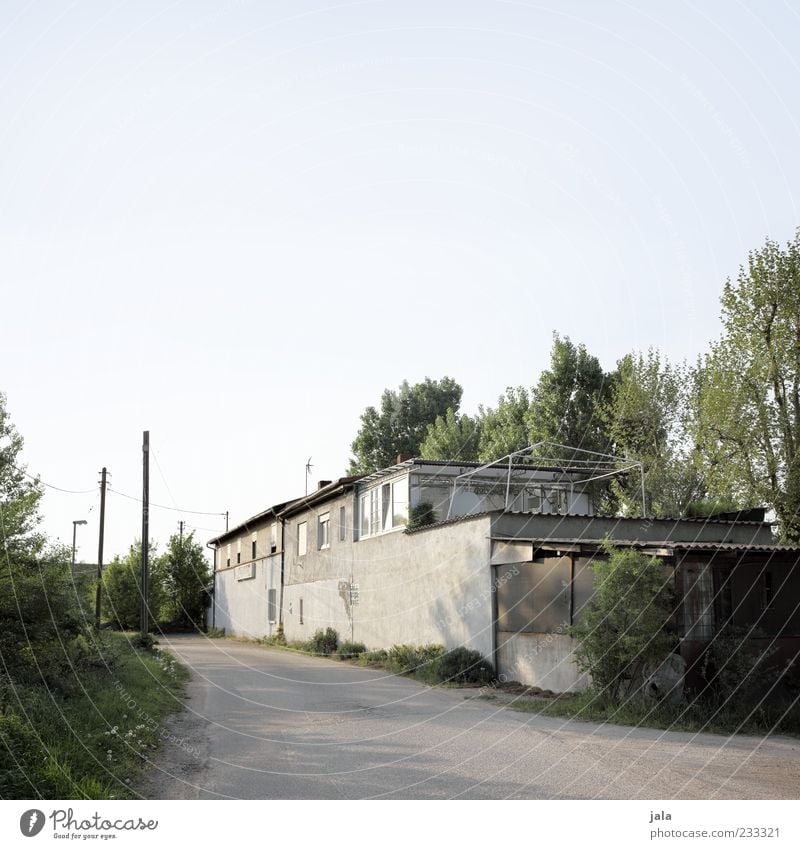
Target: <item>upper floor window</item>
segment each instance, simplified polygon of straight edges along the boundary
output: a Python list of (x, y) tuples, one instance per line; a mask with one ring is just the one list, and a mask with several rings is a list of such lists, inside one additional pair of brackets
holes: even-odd
[(251, 543), (251, 559), (255, 560), (257, 555), (257, 543), (256, 539), (253, 539)]
[(271, 526), (270, 535), (270, 553), (276, 553), (277, 549), (277, 522), (273, 522)]
[(297, 550), (298, 556), (304, 556), (307, 552), (307, 522), (299, 522), (297, 526)]
[(318, 548), (322, 549), (330, 547), (330, 513), (326, 513), (319, 516), (318, 521)]
[(346, 510), (345, 506), (341, 506), (339, 510), (339, 541), (345, 541), (346, 537)]
[(359, 500), (360, 518), (360, 536), (367, 536), (407, 525), (408, 511), (408, 478), (403, 478), (393, 482), (380, 485), (361, 495)]

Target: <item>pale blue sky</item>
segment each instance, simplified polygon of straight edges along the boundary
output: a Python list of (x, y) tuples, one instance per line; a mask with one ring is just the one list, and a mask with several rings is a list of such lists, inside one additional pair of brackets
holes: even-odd
[[(198, 510), (231, 511), (232, 522), (303, 492), (305, 459), (313, 456), (314, 480), (343, 475), (362, 409), (400, 381), (451, 375), (464, 385), (464, 410), (495, 401), (506, 385), (532, 385), (547, 362), (553, 330), (584, 343), (608, 369), (628, 350), (657, 346), (673, 358), (695, 358), (718, 332), (718, 298), (723, 282), (767, 236), (785, 242), (797, 228), (800, 136), (800, 10), (786, 3), (448, 2), (24, 2), (5, 0), (0, 11), (0, 276), (3, 282), (2, 382), (11, 415), (26, 440), (25, 460), (47, 482), (77, 490), (94, 488), (100, 466), (109, 466), (116, 489), (139, 496), (141, 431), (148, 427), (159, 464), (152, 467), (152, 500)], [(69, 540), (73, 519), (88, 518), (78, 557), (96, 558), (96, 497), (49, 494), (44, 503), (48, 533)], [(109, 497), (107, 557), (123, 549), (141, 531), (136, 503)], [(153, 535), (163, 544), (181, 515), (153, 510)], [(190, 524), (219, 529), (219, 519), (183, 515)]]

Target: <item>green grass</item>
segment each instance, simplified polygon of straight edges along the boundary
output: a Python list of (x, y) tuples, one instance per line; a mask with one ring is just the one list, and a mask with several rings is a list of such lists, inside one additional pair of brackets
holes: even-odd
[(136, 650), (130, 642), (131, 635), (103, 632), (98, 653), (93, 652), (80, 664), (75, 666), (57, 684), (0, 682), (0, 798), (93, 799), (120, 799), (134, 796), (128, 786), (161, 744), (166, 716), (182, 708), (182, 698), (188, 673), (165, 652)]
[[(772, 733), (800, 736), (800, 716), (796, 705), (792, 710), (776, 705), (751, 706), (744, 704), (732, 704), (719, 709), (697, 702), (680, 706), (658, 705), (649, 707), (630, 702), (615, 706), (602, 705), (595, 694), (588, 692), (572, 696), (566, 695), (553, 699), (538, 699), (521, 696), (508, 703), (508, 708), (539, 715), (629, 726), (636, 726), (677, 731), (716, 733), (728, 735), (734, 733), (761, 735)], [(495, 698), (491, 693), (486, 698)]]

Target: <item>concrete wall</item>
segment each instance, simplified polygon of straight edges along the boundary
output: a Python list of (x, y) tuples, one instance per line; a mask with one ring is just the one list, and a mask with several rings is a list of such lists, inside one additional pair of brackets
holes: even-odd
[(268, 589), (275, 589), (278, 602), (280, 598), (280, 554), (255, 560), (255, 577), (240, 581), (240, 575), (249, 574), (252, 565), (248, 563), (217, 571), (215, 578), (215, 590), (208, 622), (216, 627), (224, 629), (226, 634), (248, 637), (272, 636), (277, 626), (268, 622)]
[(587, 688), (591, 682), (588, 675), (580, 673), (574, 660), (573, 652), (576, 640), (564, 634), (550, 633), (513, 633), (500, 631), (498, 635), (497, 656), (498, 673), (505, 676), (505, 680), (515, 680), (527, 685), (559, 692), (578, 692)]
[[(493, 642), (491, 571), (489, 565), (489, 517), (483, 516), (409, 535), (397, 530), (355, 541), (350, 534), (343, 542), (336, 531), (331, 533), (331, 546), (325, 550), (316, 549), (316, 522), (320, 513), (331, 511), (332, 521), (342, 503), (350, 515), (355, 503), (351, 494), (291, 519), (292, 529), (305, 518), (309, 529), (309, 550), (305, 556), (297, 555), (295, 546), (287, 539), (286, 584), (284, 594), (284, 624), (287, 639), (308, 639), (317, 628), (335, 627), (341, 638), (364, 642), (369, 649), (386, 648), (398, 643), (441, 643), (448, 647), (466, 645), (491, 658)], [(358, 585), (359, 603), (350, 605), (350, 584)], [(300, 623), (300, 599), (304, 618)]]

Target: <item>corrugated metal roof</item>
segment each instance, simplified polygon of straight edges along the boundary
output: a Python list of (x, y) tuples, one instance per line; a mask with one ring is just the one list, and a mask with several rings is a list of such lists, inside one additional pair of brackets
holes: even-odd
[[(660, 548), (685, 551), (738, 552), (750, 552), (800, 555), (800, 546), (794, 546), (778, 544), (759, 544), (708, 542), (689, 542), (673, 540), (656, 541), (613, 539), (609, 541), (614, 545), (648, 549)], [(562, 538), (521, 538), (517, 536), (492, 536), (492, 540), (506, 542), (529, 542), (534, 545), (538, 544), (552, 546), (568, 546), (579, 545), (600, 546), (605, 540), (582, 537)]]

